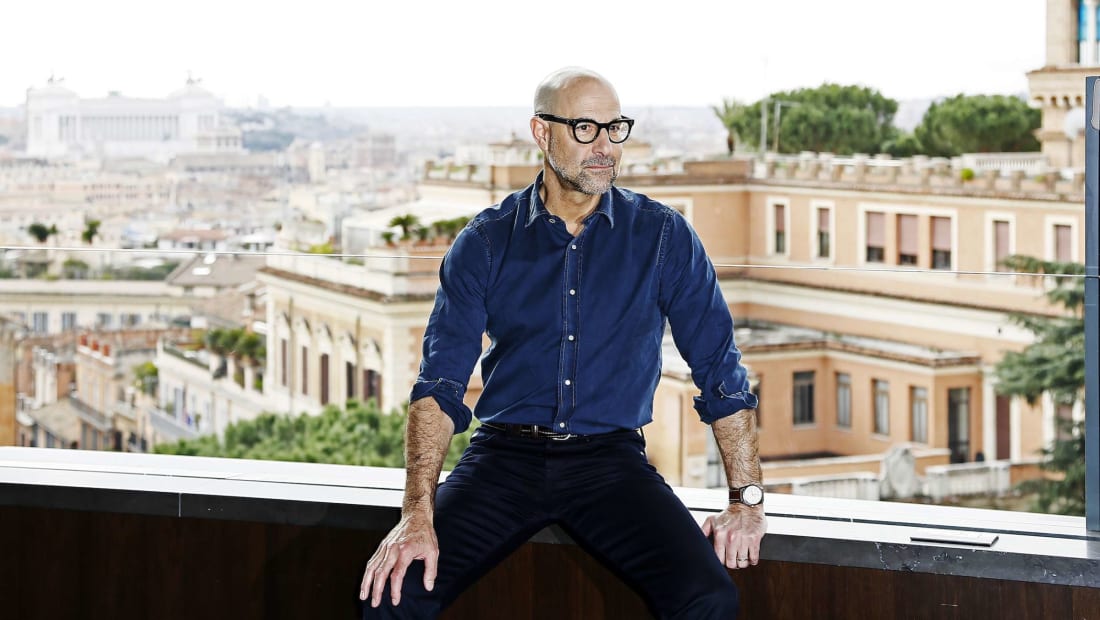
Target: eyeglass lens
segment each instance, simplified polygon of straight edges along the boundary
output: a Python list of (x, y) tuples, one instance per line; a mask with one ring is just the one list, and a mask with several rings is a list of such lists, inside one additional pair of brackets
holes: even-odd
[[(588, 143), (595, 140), (600, 129), (598, 124), (591, 122), (579, 122), (574, 125), (574, 136), (579, 142)], [(607, 127), (608, 136), (610, 141), (614, 143), (619, 143), (625, 141), (629, 135), (631, 129), (629, 123), (622, 121), (613, 121)]]

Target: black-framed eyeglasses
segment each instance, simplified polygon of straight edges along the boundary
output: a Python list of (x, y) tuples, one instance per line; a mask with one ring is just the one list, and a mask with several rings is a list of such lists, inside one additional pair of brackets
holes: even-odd
[(535, 116), (543, 120), (564, 124), (571, 127), (575, 140), (582, 144), (589, 144), (596, 140), (601, 129), (606, 130), (610, 142), (618, 144), (628, 140), (635, 119), (624, 117), (605, 123), (600, 123), (592, 119), (584, 118), (565, 118), (546, 113), (536, 113)]

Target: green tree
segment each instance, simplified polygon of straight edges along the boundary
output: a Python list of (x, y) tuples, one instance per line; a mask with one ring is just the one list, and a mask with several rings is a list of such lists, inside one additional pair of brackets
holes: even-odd
[(419, 218), (413, 214), (408, 214), (400, 216), (396, 216), (389, 221), (389, 226), (397, 226), (401, 228), (402, 232), (401, 239), (406, 240), (410, 239), (411, 231), (420, 224)]
[[(156, 453), (309, 462), (390, 467), (404, 467), (404, 432), (406, 414), (396, 411), (386, 415), (380, 411), (373, 400), (364, 403), (349, 399), (344, 409), (334, 405), (327, 406), (318, 416), (303, 414), (295, 416), (283, 414), (265, 413), (253, 420), (237, 422), (228, 426), (222, 439), (212, 436), (155, 446)], [(451, 469), (468, 445), (472, 429), (453, 437), (445, 462), (445, 468)]]
[(731, 98), (727, 98), (722, 101), (721, 106), (712, 106), (712, 109), (716, 116), (722, 123), (727, 132), (727, 136), (726, 140), (728, 155), (732, 156), (735, 151), (737, 142), (743, 129), (742, 125), (743, 121), (742, 112), (745, 107), (743, 104)]
[[(1055, 286), (1045, 293), (1049, 301), (1065, 308), (1065, 315), (1054, 317), (1017, 314), (1012, 317), (1015, 322), (1035, 334), (1035, 341), (1020, 352), (1008, 352), (996, 366), (997, 390), (1000, 394), (1021, 397), (1033, 404), (1046, 392), (1058, 404), (1071, 405), (1082, 396), (1084, 383), (1084, 278), (1057, 278)], [(1037, 492), (1036, 509), (1042, 512), (1079, 515), (1084, 515), (1085, 487), (1084, 435), (1082, 423), (1060, 423), (1059, 436), (1051, 445), (1042, 450), (1044, 460), (1042, 467), (1049, 474), (1042, 479), (1025, 483), (1023, 489)], [(1085, 271), (1082, 264), (1049, 262), (1022, 256), (1013, 256), (1003, 261), (1011, 270), (1030, 273), (1082, 275)]]
[(754, 148), (759, 148), (761, 105), (767, 105), (769, 143), (774, 140), (775, 123), (774, 108), (776, 100), (782, 105), (779, 127), (780, 136), (779, 151), (783, 153), (796, 153), (804, 150), (842, 154), (863, 153), (873, 154), (881, 151), (883, 145), (894, 138), (898, 130), (892, 124), (898, 105), (895, 100), (885, 97), (878, 91), (867, 87), (826, 83), (818, 87), (776, 92), (764, 99), (742, 107), (732, 122), (736, 125), (740, 139)]
[(98, 234), (98, 230), (101, 224), (101, 220), (88, 220), (85, 225), (85, 229), (82, 233), (81, 238), (87, 244), (91, 245)]
[(930, 105), (914, 133), (927, 155), (950, 157), (967, 153), (1039, 151), (1040, 146), (1034, 135), (1041, 123), (1041, 111), (1028, 106), (1027, 102), (1015, 96), (995, 95), (979, 95), (969, 96), (961, 94)]
[(898, 158), (909, 157), (924, 153), (924, 147), (913, 133), (903, 132), (896, 135), (893, 139), (886, 141), (881, 149), (892, 157)]
[(62, 265), (62, 269), (63, 277), (70, 279), (86, 279), (90, 268), (88, 264), (82, 260), (69, 258), (65, 260)]
[(134, 387), (144, 393), (150, 395), (155, 395), (157, 386), (159, 371), (153, 362), (150, 361), (137, 365), (133, 368), (134, 374)]
[(50, 228), (38, 222), (34, 222), (27, 227), (27, 232), (39, 243), (45, 243), (52, 233)]

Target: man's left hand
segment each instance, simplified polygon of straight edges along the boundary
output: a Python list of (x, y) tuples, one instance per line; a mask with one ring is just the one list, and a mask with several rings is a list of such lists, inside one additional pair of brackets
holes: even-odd
[(717, 557), (730, 569), (741, 569), (758, 564), (760, 544), (767, 528), (766, 518), (762, 506), (747, 506), (735, 504), (729, 506), (721, 513), (707, 517), (702, 526), (702, 530), (705, 536), (713, 536), (714, 547)]

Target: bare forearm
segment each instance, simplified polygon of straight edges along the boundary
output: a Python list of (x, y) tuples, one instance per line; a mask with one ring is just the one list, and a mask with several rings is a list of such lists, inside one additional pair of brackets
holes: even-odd
[(756, 423), (755, 410), (744, 410), (720, 419), (712, 423), (712, 429), (723, 460), (728, 482), (730, 487), (739, 487), (751, 483), (762, 483)]
[(405, 440), (406, 484), (402, 510), (406, 516), (418, 512), (429, 516), (433, 513), (436, 488), (444, 459), (454, 431), (453, 421), (442, 410), (433, 397), (424, 397), (410, 404)]

